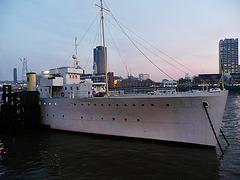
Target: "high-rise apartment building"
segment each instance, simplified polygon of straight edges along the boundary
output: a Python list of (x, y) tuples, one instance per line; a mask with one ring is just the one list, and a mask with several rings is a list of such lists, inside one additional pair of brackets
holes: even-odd
[(17, 68), (14, 68), (13, 71), (13, 80), (16, 85), (17, 82)]
[(223, 68), (223, 73), (238, 73), (238, 41), (237, 37), (236, 39), (230, 38), (232, 39), (228, 39), (220, 40), (219, 45), (219, 74), (221, 74), (222, 70), (222, 66)]
[[(98, 47), (94, 48), (94, 57), (93, 70), (93, 74), (105, 73), (105, 67), (104, 52), (104, 47), (102, 46), (96, 46)], [(107, 49), (105, 46), (106, 59), (107, 61)]]

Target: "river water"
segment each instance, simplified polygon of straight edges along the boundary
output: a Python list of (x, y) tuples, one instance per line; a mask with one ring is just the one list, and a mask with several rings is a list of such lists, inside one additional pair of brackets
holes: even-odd
[(118, 180), (127, 179), (199, 179), (240, 179), (240, 94), (233, 92), (229, 94), (223, 122), (223, 130), (230, 144), (228, 148), (222, 136), (220, 136), (220, 141), (223, 146), (224, 154), (222, 156), (218, 146), (216, 149), (175, 143), (166, 143), (158, 141), (113, 137), (56, 131), (46, 131), (34, 134), (15, 137), (11, 137), (4, 135), (0, 135), (0, 179), (99, 179), (114, 179)]

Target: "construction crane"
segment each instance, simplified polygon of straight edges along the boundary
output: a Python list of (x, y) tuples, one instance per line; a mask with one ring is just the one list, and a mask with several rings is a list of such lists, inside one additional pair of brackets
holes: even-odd
[(27, 82), (27, 75), (26, 75), (28, 71), (27, 66), (27, 60), (25, 57), (23, 60), (20, 58), (19, 58), (23, 65), (22, 68), (22, 81)]

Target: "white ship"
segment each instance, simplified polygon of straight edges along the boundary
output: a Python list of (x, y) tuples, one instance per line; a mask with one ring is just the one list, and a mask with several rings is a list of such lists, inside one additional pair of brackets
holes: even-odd
[(98, 134), (150, 139), (197, 144), (211, 146), (216, 146), (216, 140), (204, 108), (203, 103), (208, 105), (207, 109), (217, 136), (219, 135), (220, 130), (228, 93), (228, 91), (212, 91), (185, 93), (157, 93), (141, 95), (126, 95), (120, 94), (117, 96), (103, 96), (108, 94), (108, 87), (106, 83), (95, 83), (89, 79), (79, 80), (84, 71), (77, 65), (74, 67), (64, 67), (51, 69), (45, 73), (45, 78), (41, 78), (40, 85), (37, 89), (40, 93), (41, 105), (41, 113), (42, 123), (49, 126), (53, 129), (65, 130), (69, 131)]

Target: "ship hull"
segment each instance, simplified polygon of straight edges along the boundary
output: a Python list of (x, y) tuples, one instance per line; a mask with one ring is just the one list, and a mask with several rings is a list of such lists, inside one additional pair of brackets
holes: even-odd
[(119, 136), (140, 138), (197, 144), (211, 146), (216, 146), (216, 140), (214, 136), (205, 111), (203, 105), (204, 100), (209, 105), (207, 109), (217, 135), (218, 135), (221, 127), (223, 115), (227, 99), (228, 91), (222, 91), (211, 93), (207, 92), (197, 93), (189, 93), (165, 95), (153, 95), (114, 97), (82, 98), (61, 98), (41, 99), (41, 110), (42, 124), (48, 125), (53, 129), (65, 130), (69, 131), (98, 134)]

